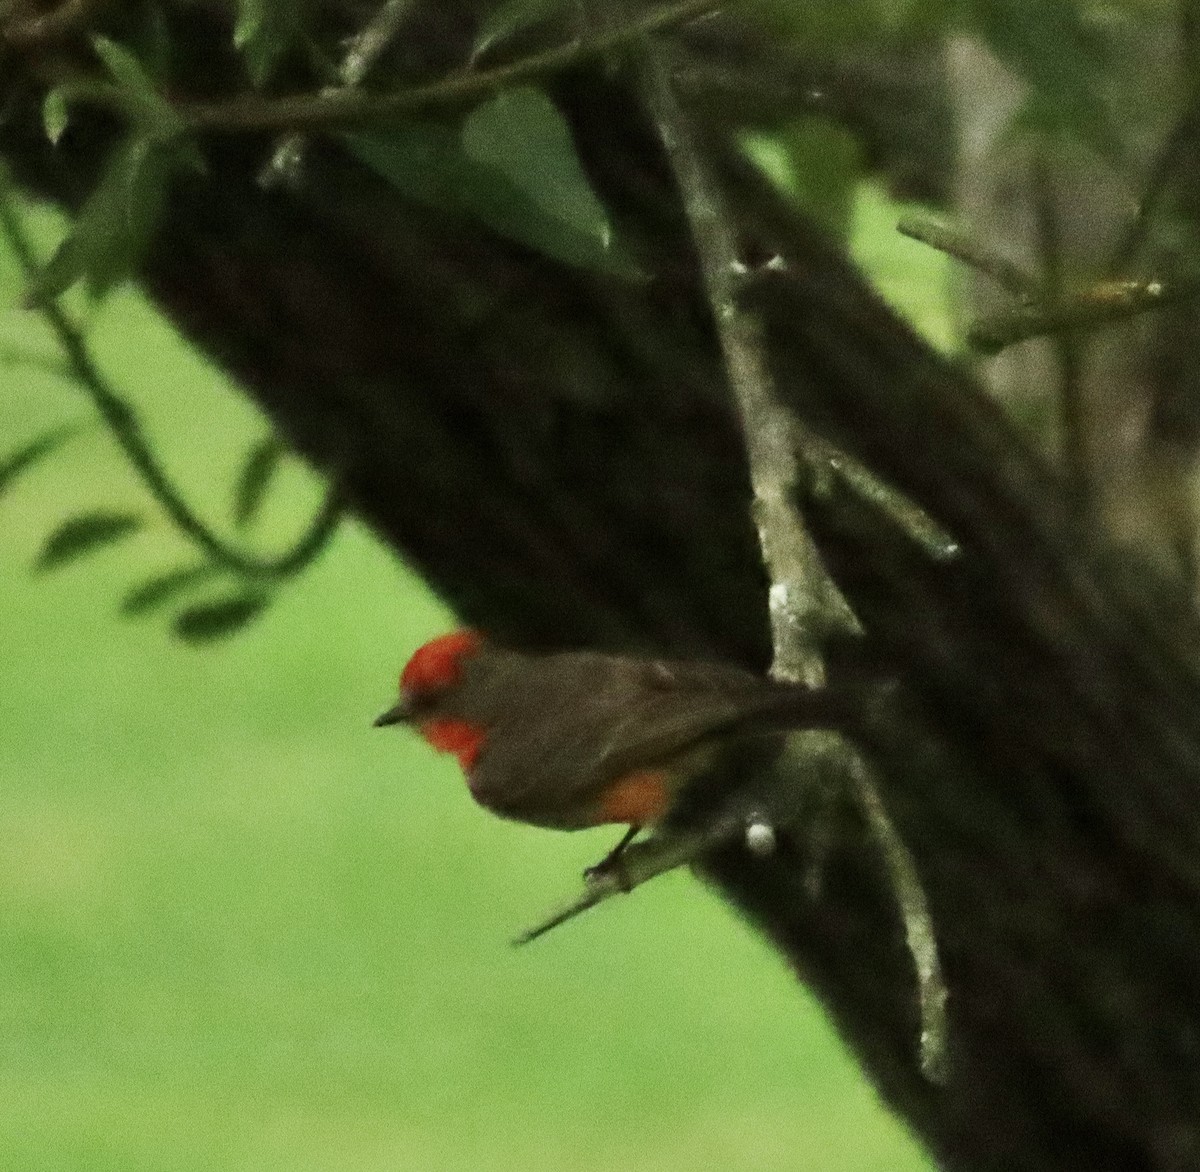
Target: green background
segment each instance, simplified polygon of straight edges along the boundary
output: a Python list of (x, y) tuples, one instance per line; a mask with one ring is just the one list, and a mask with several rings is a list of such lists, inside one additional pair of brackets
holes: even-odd
[[(886, 1113), (781, 959), (689, 875), (670, 875), (518, 951), (507, 940), (577, 888), (579, 870), (608, 849), (613, 833), (562, 835), (501, 822), (473, 805), (455, 768), (395, 730), (371, 730), (408, 653), (454, 620), (359, 524), (347, 521), (324, 558), (240, 637), (197, 650), (171, 639), (165, 619), (120, 620), (116, 604), (137, 581), (184, 561), (187, 549), (143, 493), (76, 388), (51, 374), (13, 362), (0, 367), (0, 457), (50, 423), (81, 420), (86, 432), (0, 498), (0, 1050), (0, 1168), (127, 1170), (587, 1170), (918, 1169), (928, 1164)], [(228, 527), (230, 483), (265, 422), (132, 293), (119, 293), (95, 316), (91, 336), (108, 373), (139, 406), (162, 457), (215, 526)], [(861, 256), (932, 333), (945, 340), (944, 272), (935, 257), (891, 234), (894, 212), (867, 188), (858, 203), (854, 241)], [(67, 517), (101, 504), (143, 512), (148, 526), (129, 541), (43, 577), (29, 570), (49, 532)], [(264, 547), (284, 548), (319, 499), (319, 485), (300, 468), (289, 466), (251, 537)], [(13, 307), (19, 283), (10, 261), (0, 255), (0, 340), (54, 353), (38, 319)]]

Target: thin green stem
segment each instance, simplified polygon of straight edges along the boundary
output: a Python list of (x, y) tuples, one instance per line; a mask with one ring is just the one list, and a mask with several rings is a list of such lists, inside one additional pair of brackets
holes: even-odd
[[(51, 327), (65, 357), (71, 379), (85, 391), (148, 490), (177, 528), (214, 562), (243, 578), (272, 581), (296, 574), (322, 550), (334, 532), (342, 514), (337, 490), (330, 490), (307, 530), (290, 549), (275, 558), (261, 558), (239, 550), (211, 531), (190, 506), (157, 459), (131, 406), (114, 390), (95, 363), (83, 335), (56, 300), (48, 300), (37, 308)], [(38, 270), (38, 260), (8, 191), (0, 189), (0, 229), (27, 280), (33, 279)]]

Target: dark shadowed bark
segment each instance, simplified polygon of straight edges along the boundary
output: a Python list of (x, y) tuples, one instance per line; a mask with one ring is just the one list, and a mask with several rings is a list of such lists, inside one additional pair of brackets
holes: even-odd
[[(958, 556), (937, 562), (876, 510), (847, 492), (810, 492), (804, 505), (832, 571), (865, 625), (865, 654), (903, 683), (895, 702), (863, 735), (883, 775), (886, 805), (917, 862), (931, 905), (949, 990), (951, 1073), (942, 1087), (919, 1074), (914, 972), (874, 843), (847, 804), (815, 898), (802, 835), (766, 861), (730, 847), (705, 860), (700, 872), (776, 941), (821, 996), (871, 1078), (948, 1169), (1200, 1168), (1200, 696), (1193, 662), (1200, 626), (1177, 589), (1107, 548), (1078, 514), (1061, 482), (1033, 457), (968, 375), (935, 354), (885, 308), (843, 256), (739, 164), (716, 125), (711, 139), (753, 260), (781, 253), (787, 269), (763, 273), (747, 294), (767, 327), (772, 364), (788, 406), (918, 502), (959, 542)], [(559, 76), (552, 88), (592, 176), (650, 277), (634, 283), (561, 266), (471, 224), (407, 203), (329, 144), (314, 148), (308, 182), (295, 194), (263, 191), (253, 180), (271, 146), (266, 139), (212, 138), (207, 175), (181, 180), (144, 276), (147, 289), (186, 334), (233, 373), (301, 453), (341, 484), (351, 505), (469, 621), (519, 644), (625, 647), (721, 658), (760, 668), (769, 660), (764, 577), (751, 521), (745, 459), (676, 196), (652, 136), (619, 71), (595, 68)], [(35, 85), (11, 84), (0, 150), (28, 186), (71, 204), (86, 186), (106, 125), (84, 120), (56, 153), (40, 144)], [(206, 85), (221, 85), (219, 40), (196, 15), (189, 35)], [(462, 30), (446, 15), (428, 34), (452, 63)], [(847, 647), (831, 669), (864, 653)]]

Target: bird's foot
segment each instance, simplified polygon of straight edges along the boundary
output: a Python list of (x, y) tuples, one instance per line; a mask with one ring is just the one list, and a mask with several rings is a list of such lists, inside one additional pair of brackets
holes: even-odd
[(584, 880), (589, 884), (612, 877), (621, 891), (627, 893), (632, 890), (633, 885), (629, 878), (623, 863), (623, 856), (626, 849), (640, 831), (641, 826), (631, 826), (614, 848), (596, 864), (585, 869), (583, 873)]

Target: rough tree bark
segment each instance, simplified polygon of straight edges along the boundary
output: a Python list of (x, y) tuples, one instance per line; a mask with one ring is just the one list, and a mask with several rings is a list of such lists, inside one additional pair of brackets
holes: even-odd
[[(782, 253), (788, 269), (763, 273), (749, 294), (767, 327), (775, 376), (791, 408), (923, 505), (959, 542), (959, 556), (937, 563), (870, 506), (847, 494), (812, 491), (804, 503), (827, 560), (866, 628), (868, 653), (904, 683), (895, 705), (866, 733), (892, 817), (916, 859), (929, 898), (950, 993), (950, 1079), (935, 1087), (919, 1074), (913, 970), (874, 844), (847, 805), (815, 899), (801, 841), (764, 860), (730, 847), (704, 860), (700, 872), (776, 941), (823, 1000), (880, 1091), (950, 1169), (1200, 1168), (1200, 701), (1195, 664), (1200, 625), (1179, 589), (1113, 553), (1076, 512), (1062, 483), (1036, 460), (968, 375), (932, 352), (883, 306), (848, 261), (739, 164), (714, 123), (712, 141), (753, 258)], [(407, 203), (328, 144), (314, 151), (310, 181), (296, 194), (263, 191), (253, 179), (271, 145), (264, 138), (212, 138), (207, 175), (179, 183), (144, 284), (187, 335), (231, 370), (302, 454), (341, 482), (351, 504), (471, 622), (521, 644), (628, 647), (724, 658), (763, 668), (769, 657), (763, 573), (749, 515), (745, 459), (677, 200), (652, 136), (619, 71), (589, 67), (555, 78), (552, 92), (573, 125), (582, 159), (654, 279), (638, 285), (564, 267), (467, 223)], [(69, 204), (84, 190), (108, 131), (103, 119), (83, 120), (55, 153), (40, 138), (37, 87), (10, 51), (0, 151), (27, 186)], [(219, 87), (228, 62), (219, 5), (187, 8), (173, 39), (195, 53), (193, 85)], [(442, 4), (421, 29), (432, 65), (461, 60), (470, 14)]]

